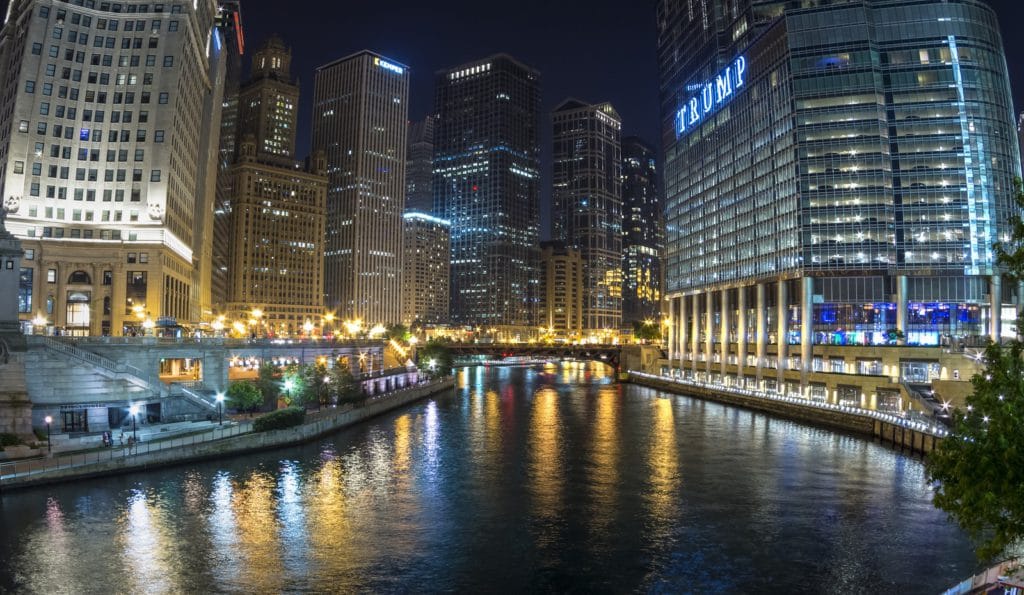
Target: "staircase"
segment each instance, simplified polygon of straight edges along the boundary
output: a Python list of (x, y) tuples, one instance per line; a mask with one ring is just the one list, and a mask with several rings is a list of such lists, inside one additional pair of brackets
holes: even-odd
[(176, 394), (180, 390), (180, 394), (190, 401), (213, 410), (217, 410), (217, 404), (214, 391), (204, 387), (201, 383), (191, 383), (187, 385), (183, 383), (174, 383), (171, 385), (172, 393)]
[(48, 349), (79, 360), (89, 364), (100, 370), (106, 371), (105, 375), (111, 378), (126, 381), (143, 389), (152, 391), (163, 397), (168, 396), (168, 387), (162, 382), (156, 374), (148, 374), (141, 370), (128, 364), (120, 363), (94, 353), (81, 349), (75, 346), (52, 337), (43, 337), (43, 344)]

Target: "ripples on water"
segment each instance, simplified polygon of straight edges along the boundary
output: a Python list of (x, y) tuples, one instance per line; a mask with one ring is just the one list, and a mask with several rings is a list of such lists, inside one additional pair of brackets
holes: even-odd
[(921, 462), (871, 442), (717, 404), (612, 383), (598, 365), (571, 363), (532, 368), (472, 368), (461, 372), (455, 393), (386, 415), (312, 445), (208, 463), (6, 494), (0, 501), (0, 590), (24, 593), (240, 593), (388, 591), (765, 592), (938, 592), (974, 571), (972, 551), (962, 534), (931, 506)]

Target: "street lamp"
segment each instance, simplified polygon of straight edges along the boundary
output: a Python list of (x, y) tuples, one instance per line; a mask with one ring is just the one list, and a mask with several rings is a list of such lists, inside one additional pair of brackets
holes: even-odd
[(151, 333), (153, 328), (154, 328), (155, 324), (151, 319), (147, 318), (142, 325), (145, 330), (145, 334)]
[(303, 325), (303, 329), (308, 337), (312, 335), (312, 331), (314, 330), (314, 326), (312, 322), (307, 319)]
[(132, 418), (133, 434), (133, 443), (137, 443), (137, 438), (136, 417), (140, 410), (138, 405), (134, 404), (129, 407), (129, 412)]
[(333, 330), (332, 326), (331, 326), (335, 319), (335, 314), (332, 312), (328, 312), (324, 314), (323, 319), (325, 330), (330, 329), (332, 336), (333, 334)]
[(47, 325), (47, 319), (40, 314), (36, 314), (38, 315), (32, 319), (32, 323), (34, 327), (38, 327), (41, 328), (40, 334), (43, 334)]
[(218, 411), (219, 425), (223, 425), (222, 410), (224, 398), (224, 394), (220, 392), (216, 392), (216, 398), (215, 396), (218, 407)]
[(48, 452), (52, 452), (52, 446), (50, 441), (51, 435), (51, 429), (52, 417), (47, 415), (44, 419), (47, 429), (47, 440)]

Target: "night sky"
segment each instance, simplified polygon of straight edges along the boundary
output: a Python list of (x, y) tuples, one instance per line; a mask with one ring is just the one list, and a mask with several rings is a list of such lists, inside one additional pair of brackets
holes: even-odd
[[(517, 2), (482, 2), (478, 0), (447, 0), (439, 3), (408, 0), (341, 2), (297, 3), (292, 11), (277, 0), (242, 0), (242, 11), (248, 51), (256, 49), (271, 33), (278, 33), (293, 50), (293, 74), (301, 80), (299, 155), (304, 156), (309, 149), (313, 70), (318, 66), (361, 49), (371, 49), (411, 67), (410, 120), (420, 120), (432, 111), (435, 71), (504, 51), (541, 72), (544, 112), (571, 96), (590, 102), (611, 101), (623, 119), (624, 135), (637, 135), (654, 144), (659, 143), (658, 78), (656, 59), (656, 0), (569, 2), (554, 0), (521, 0)], [(1024, 36), (1018, 32), (1024, 13), (1024, 0), (989, 0), (999, 14), (1014, 90), (1016, 113), (1024, 108)], [(542, 122), (542, 234), (547, 238), (550, 194), (550, 119), (545, 112)]]

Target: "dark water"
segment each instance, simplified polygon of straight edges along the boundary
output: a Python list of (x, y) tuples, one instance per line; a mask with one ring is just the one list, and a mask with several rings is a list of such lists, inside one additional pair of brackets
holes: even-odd
[(611, 383), (597, 367), (570, 363), (560, 367), (468, 369), (454, 393), (381, 417), (312, 445), (221, 461), (11, 493), (0, 499), (0, 591), (27, 593), (525, 592), (908, 592), (935, 593), (972, 574), (974, 557), (964, 536), (931, 506), (921, 462), (865, 440), (715, 404)]

